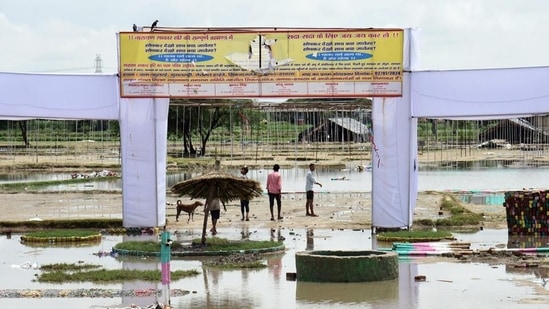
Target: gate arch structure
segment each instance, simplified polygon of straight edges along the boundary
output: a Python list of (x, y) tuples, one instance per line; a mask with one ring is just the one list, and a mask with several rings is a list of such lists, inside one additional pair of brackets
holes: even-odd
[(118, 120), (120, 124), (122, 167), (123, 221), (125, 227), (165, 226), (167, 118), (170, 97), (198, 98), (325, 97), (373, 97), (373, 155), (372, 222), (374, 227), (402, 227), (411, 226), (417, 193), (417, 117), (460, 119), (509, 118), (516, 116), (549, 113), (547, 82), (549, 78), (549, 67), (451, 71), (419, 71), (417, 31), (412, 29), (276, 29), (258, 28), (242, 29), (228, 28), (188, 29), (158, 28), (153, 32), (119, 33), (120, 71), (116, 74), (95, 74), (91, 75), (0, 73), (0, 118), (13, 120), (34, 118)]

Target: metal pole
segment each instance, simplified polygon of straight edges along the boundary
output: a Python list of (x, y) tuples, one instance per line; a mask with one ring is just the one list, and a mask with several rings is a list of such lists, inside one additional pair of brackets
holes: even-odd
[(171, 305), (170, 304), (170, 286), (169, 286), (171, 279), (170, 265), (171, 247), (172, 242), (170, 238), (170, 231), (164, 231), (161, 235), (161, 271), (162, 293), (162, 303), (167, 306)]

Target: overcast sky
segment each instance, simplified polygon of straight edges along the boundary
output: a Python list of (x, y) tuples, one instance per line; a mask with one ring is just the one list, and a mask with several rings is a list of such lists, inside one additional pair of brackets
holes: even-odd
[(416, 28), (420, 30), (420, 68), (438, 70), (545, 66), (549, 65), (549, 40), (546, 32), (549, 28), (549, 0), (543, 0), (299, 0), (201, 0), (197, 1), (171, 0), (144, 1), (138, 0), (0, 0), (0, 71), (17, 72), (93, 73), (95, 55), (101, 55), (104, 72), (117, 72), (117, 53), (116, 32), (130, 31), (133, 23), (142, 26), (148, 26), (157, 18), (160, 26), (173, 27), (302, 27), (329, 28), (333, 27)]

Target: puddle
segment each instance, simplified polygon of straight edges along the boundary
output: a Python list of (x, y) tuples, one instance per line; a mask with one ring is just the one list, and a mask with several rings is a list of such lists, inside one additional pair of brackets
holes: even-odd
[[(469, 308), (506, 308), (523, 307), (526, 303), (540, 306), (549, 304), (548, 285), (543, 285), (547, 274), (538, 268), (514, 268), (502, 264), (462, 263), (454, 259), (411, 257), (400, 259), (398, 280), (361, 283), (312, 283), (286, 280), (286, 274), (295, 272), (295, 252), (306, 250), (369, 250), (379, 247), (368, 230), (330, 230), (282, 229), (273, 233), (266, 229), (220, 229), (218, 236), (231, 239), (269, 240), (274, 234), (283, 236), (287, 249), (286, 253), (266, 256), (265, 261), (267, 268), (258, 270), (219, 270), (202, 268), (201, 258), (180, 258), (171, 260), (171, 270), (196, 269), (201, 273), (197, 276), (171, 282), (170, 288), (192, 291), (188, 295), (171, 298), (172, 308), (374, 308), (378, 309)], [(162, 289), (161, 283), (129, 282), (118, 284), (101, 284), (81, 283), (49, 284), (32, 282), (39, 270), (12, 267), (26, 262), (39, 264), (83, 262), (102, 265), (108, 269), (160, 269), (159, 258), (97, 256), (98, 251), (108, 251), (115, 244), (125, 239), (135, 239), (135, 236), (104, 236), (100, 244), (70, 247), (29, 247), (19, 243), (19, 235), (14, 235), (10, 238), (0, 237), (0, 270), (2, 274), (0, 290), (13, 289), (98, 289), (133, 290)], [(0, 298), (2, 308), (29, 308), (39, 304), (41, 309), (80, 308), (112, 308), (133, 305), (147, 306), (155, 302), (155, 296), (139, 297), (87, 298)], [(519, 240), (508, 240), (507, 230), (485, 230), (474, 233), (454, 233), (459, 241), (471, 242), (471, 248), (522, 246)], [(200, 236), (200, 230), (187, 229), (174, 234), (179, 240), (188, 240)], [(424, 275), (427, 281), (417, 282), (413, 278), (417, 275)], [(155, 236), (137, 236), (150, 238)]]

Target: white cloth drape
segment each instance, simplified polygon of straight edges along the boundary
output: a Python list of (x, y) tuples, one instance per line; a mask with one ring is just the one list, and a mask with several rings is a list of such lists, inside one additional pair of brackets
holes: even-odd
[(411, 118), (410, 101), (410, 80), (412, 76), (409, 72), (417, 68), (419, 62), (418, 31), (410, 29), (405, 29), (404, 46), (404, 57), (403, 94), (401, 98), (374, 98), (372, 114), (373, 122), (372, 159), (372, 226), (387, 228), (406, 227), (411, 226), (413, 219), (413, 212), (416, 203), (418, 170), (417, 157), (417, 120)]
[(430, 71), (414, 72), (411, 80), (412, 86), (411, 98), (412, 106), (412, 117), (455, 119), (481, 119), (512, 118), (530, 116), (536, 114), (544, 114), (549, 112), (549, 67), (536, 67), (534, 68), (492, 69), (480, 70), (442, 71)]
[(123, 198), (123, 221), (125, 227), (151, 227), (165, 225), (165, 219), (167, 120), (169, 99), (119, 99), (119, 81), (116, 75), (33, 74), (19, 73), (0, 73), (0, 119), (86, 119), (119, 120), (121, 138)]
[(7, 73), (0, 73), (0, 118), (5, 119), (31, 118), (56, 119), (81, 119), (104, 120), (118, 120), (119, 115), (118, 108), (118, 77), (114, 75), (88, 75)]
[[(417, 195), (417, 179), (418, 175), (417, 152), (417, 120), (410, 118), (409, 87), (404, 87), (404, 96), (400, 98), (374, 98), (372, 115), (374, 136), (372, 142), (372, 227), (392, 228), (411, 226), (413, 219), (413, 212)], [(405, 84), (409, 85), (410, 74), (406, 73), (404, 77)]]
[(151, 227), (165, 225), (166, 181), (167, 135), (167, 119), (169, 103), (169, 99), (121, 99), (120, 106), (122, 158), (123, 222), (125, 227)]

